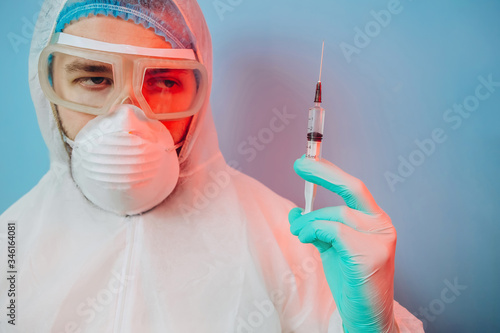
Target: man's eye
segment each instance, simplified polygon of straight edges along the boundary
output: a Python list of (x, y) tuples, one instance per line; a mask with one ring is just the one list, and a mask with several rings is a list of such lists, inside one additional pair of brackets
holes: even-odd
[(164, 80), (162, 81), (164, 85), (168, 88), (172, 88), (176, 83), (175, 81), (169, 80)]
[(176, 87), (174, 86), (179, 86), (180, 88), (180, 85), (176, 80), (168, 79), (154, 78), (156, 79), (151, 79), (147, 81), (147, 85), (149, 88), (164, 89), (170, 89)]
[(109, 79), (104, 77), (88, 77), (84, 78), (80, 78), (76, 80), (77, 82), (78, 83), (84, 86), (93, 88), (106, 87), (112, 85), (112, 80)]
[(93, 78), (90, 78), (90, 81), (94, 84), (102, 84), (104, 82), (105, 78), (101, 77), (97, 77)]

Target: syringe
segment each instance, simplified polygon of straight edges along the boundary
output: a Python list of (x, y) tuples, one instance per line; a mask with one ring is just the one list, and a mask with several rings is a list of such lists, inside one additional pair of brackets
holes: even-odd
[[(321, 78), (324, 47), (324, 41), (323, 42), (319, 79), (316, 87), (314, 105), (313, 107), (309, 109), (307, 140), (307, 145), (306, 158), (317, 160), (321, 160), (321, 144), (323, 136), (324, 124), (324, 110), (320, 105), (322, 101), (321, 96), (322, 89), (321, 88)], [(317, 185), (306, 181), (305, 184), (305, 209), (303, 213), (304, 214), (311, 212), (313, 208), (313, 204), (316, 194)]]

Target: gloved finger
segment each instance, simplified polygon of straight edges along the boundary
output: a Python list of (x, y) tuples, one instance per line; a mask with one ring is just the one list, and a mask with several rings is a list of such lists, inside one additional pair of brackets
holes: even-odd
[(339, 222), (327, 221), (313, 221), (302, 229), (298, 236), (299, 240), (303, 243), (309, 243), (318, 242), (318, 241), (330, 244), (334, 247), (338, 253), (349, 253), (349, 249), (346, 241), (343, 237), (357, 232), (349, 227)]
[[(291, 209), (288, 216), (289, 222), (292, 230), (293, 226), (295, 225), (298, 218), (303, 216), (302, 213), (305, 210), (299, 207), (294, 207), (296, 208)], [(321, 253), (325, 251), (331, 247), (331, 244), (325, 243), (321, 241), (316, 241), (311, 243), (319, 250), (320, 254)], [(298, 232), (296, 233), (292, 231), (292, 232), (296, 237), (298, 234)]]
[(304, 154), (301, 158), (296, 160), (294, 164), (294, 170), (303, 179), (321, 186), (335, 193), (339, 194), (350, 208), (360, 210), (366, 213), (375, 214), (381, 213), (382, 211), (362, 181), (347, 173), (332, 163), (324, 159), (318, 161), (308, 158), (306, 158)]
[(293, 207), (289, 212), (288, 217), (289, 223), (293, 223), (298, 217), (302, 216), (302, 212), (305, 210), (299, 207)]
[[(371, 222), (367, 215), (359, 211), (350, 208), (346, 206), (333, 206), (315, 210), (309, 213), (295, 217), (295, 219), (291, 221), (290, 229), (291, 233), (297, 236), (304, 227), (314, 221), (318, 220), (339, 222), (349, 226), (355, 230), (362, 231), (371, 231), (373, 228), (373, 223), (367, 223)], [(301, 214), (300, 210), (293, 213), (295, 214)]]

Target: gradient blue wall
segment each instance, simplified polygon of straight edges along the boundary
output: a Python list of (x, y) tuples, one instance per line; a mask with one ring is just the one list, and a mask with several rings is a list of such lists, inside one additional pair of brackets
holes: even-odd
[[(200, 0), (201, 5), (211, 30), (214, 48), (214, 78), (212, 105), (222, 151), (228, 161), (236, 161), (242, 170), (299, 205), (303, 205), (303, 182), (293, 173), (292, 162), (304, 153), (307, 110), (312, 104), (319, 66), (321, 41), (325, 40), (323, 79), (324, 106), (327, 110), (323, 156), (364, 181), (382, 207), (389, 213), (398, 232), (395, 289), (395, 299), (425, 322), (427, 332), (499, 332), (500, 294), (500, 225), (494, 217), (498, 210), (500, 179), (498, 172), (500, 165), (500, 86), (479, 90), (485, 97), (475, 106), (473, 97), (482, 77), (500, 83), (500, 1), (399, 1), (374, 1)], [(0, 212), (4, 210), (35, 185), (48, 168), (47, 152), (38, 129), (27, 83), (27, 61), (33, 18), (41, 7), (38, 0), (2, 1), (2, 70), (1, 95), (2, 99), (0, 186)], [(315, 207), (342, 204), (336, 196), (320, 189)], [(282, 131), (269, 132), (270, 122), (276, 114), (285, 112), (289, 118)], [(394, 12), (385, 27), (374, 23), (374, 13), (390, 9)], [(466, 102), (474, 110), (461, 116), (452, 107)], [(356, 29), (369, 29), (370, 41), (356, 39)], [(348, 57), (342, 50), (348, 44), (358, 49)], [(391, 185), (386, 178), (389, 173), (400, 180)], [(412, 161), (416, 166), (403, 168), (401, 160)], [(259, 149), (252, 147), (251, 136), (258, 137)], [(427, 155), (415, 142), (427, 142)], [(450, 284), (458, 284), (463, 288), (450, 293)]]

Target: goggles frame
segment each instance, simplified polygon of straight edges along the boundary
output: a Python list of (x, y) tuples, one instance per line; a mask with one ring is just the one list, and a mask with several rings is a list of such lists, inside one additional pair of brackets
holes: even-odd
[[(72, 110), (97, 116), (108, 113), (112, 106), (120, 104), (127, 98), (132, 98), (137, 102), (148, 118), (159, 120), (176, 120), (192, 116), (201, 110), (206, 98), (208, 87), (208, 75), (205, 66), (196, 60), (195, 54), (192, 49), (165, 49), (137, 47), (128, 45), (107, 43), (57, 32), (48, 46), (44, 48), (40, 55), (38, 65), (39, 80), (42, 90), (47, 98), (54, 104), (62, 106)], [(57, 95), (50, 81), (51, 74), (49, 70), (50, 56), (55, 53), (59, 53), (108, 64), (112, 66), (113, 74), (113, 91), (102, 106), (94, 107), (65, 100)], [(161, 113), (155, 113), (142, 93), (142, 87), (146, 70), (155, 68), (184, 69), (196, 71), (201, 74), (197, 78), (197, 90), (196, 95), (189, 109), (181, 112)]]

